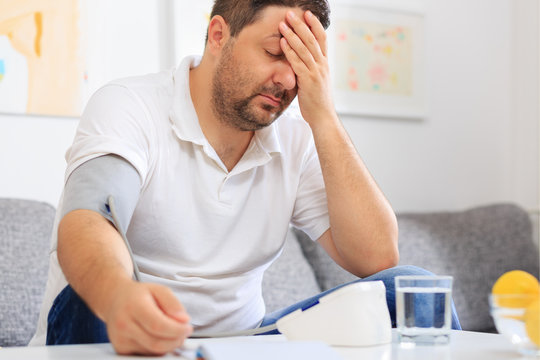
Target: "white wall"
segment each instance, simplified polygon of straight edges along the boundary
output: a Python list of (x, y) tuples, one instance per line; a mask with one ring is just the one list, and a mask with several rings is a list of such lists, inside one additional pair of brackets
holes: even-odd
[(0, 197), (14, 197), (44, 201), (56, 206), (62, 188), (65, 164), (64, 154), (72, 139), (76, 129), (77, 121), (69, 118), (56, 118), (13, 116), (0, 115)]
[(535, 1), (475, 0), (461, 0), (443, 1), (426, 1), (427, 87), (429, 114), (426, 119), (415, 121), (355, 118), (344, 118), (345, 124), (364, 159), (396, 209), (420, 211), (463, 208), (479, 204), (501, 201), (516, 201), (529, 209), (538, 208), (538, 104), (535, 100), (538, 93), (537, 77), (539, 64), (537, 55), (538, 33), (526, 31), (524, 24), (537, 24)]
[[(540, 152), (538, 146), (540, 130), (538, 125), (539, 31), (528, 31), (538, 26), (538, 4), (536, 0), (427, 0), (425, 4), (426, 14), (427, 84), (429, 116), (421, 121), (345, 117), (343, 121), (362, 156), (397, 211), (455, 210), (482, 204), (504, 201), (516, 202), (528, 209), (537, 209), (540, 196), (538, 191)], [(73, 138), (77, 120), (35, 117), (0, 116), (0, 197), (34, 198), (56, 204), (62, 185), (64, 166), (63, 154)], [(120, 9), (109, 4), (109, 11), (101, 14), (111, 36), (105, 37), (107, 54), (103, 61), (108, 64), (110, 73), (119, 72), (123, 76), (142, 68), (141, 73), (166, 64), (159, 56), (159, 31), (147, 32), (152, 23), (148, 18), (150, 2), (130, 0), (130, 14), (119, 16)], [(142, 44), (134, 40), (139, 36), (151, 37), (155, 42)]]
[[(87, 97), (106, 82), (114, 78), (159, 71), (163, 61), (160, 49), (160, 15), (156, 3), (144, 0), (81, 0), (81, 11), (84, 15), (81, 20), (82, 28), (89, 23), (94, 24), (93, 31), (85, 34), (87, 69), (89, 81)], [(41, 200), (56, 206), (62, 190), (65, 166), (64, 155), (74, 136), (78, 120), (74, 118), (61, 117), (19, 116), (0, 114), (0, 197), (15, 197)]]

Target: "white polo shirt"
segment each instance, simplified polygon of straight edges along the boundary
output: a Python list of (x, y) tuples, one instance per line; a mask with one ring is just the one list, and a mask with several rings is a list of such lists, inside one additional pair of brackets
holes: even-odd
[[(227, 331), (254, 328), (266, 313), (261, 291), (263, 272), (281, 252), (290, 223), (303, 230), (313, 239), (318, 239), (329, 227), (326, 195), (320, 167), (310, 128), (297, 112), (289, 109), (269, 127), (257, 131), (240, 162), (229, 172), (203, 134), (190, 96), (189, 85), (189, 68), (198, 65), (200, 58), (190, 57), (183, 60), (176, 72), (169, 71), (115, 81), (98, 90), (89, 102), (81, 119), (73, 144), (66, 154), (67, 165), (66, 178), (81, 164), (93, 158), (110, 153), (119, 155), (130, 162), (138, 171), (142, 185), (139, 199), (127, 233), (143, 281), (162, 284), (171, 288), (189, 312), (195, 331)], [(31, 344), (44, 344), (48, 312), (55, 297), (67, 284), (56, 259), (56, 229), (53, 235), (48, 283), (37, 332)]]

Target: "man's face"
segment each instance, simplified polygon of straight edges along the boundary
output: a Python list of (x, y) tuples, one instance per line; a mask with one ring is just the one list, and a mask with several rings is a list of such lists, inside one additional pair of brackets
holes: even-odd
[[(258, 21), (246, 27), (234, 38), (230, 38), (223, 48), (214, 73), (212, 88), (212, 105), (215, 115), (226, 124), (243, 131), (254, 131), (270, 125), (289, 105), (297, 93), (296, 77), (282, 51), (279, 43), (281, 36), (278, 29), (278, 25), (285, 17), (286, 12), (291, 8), (270, 6), (263, 10)], [(302, 16), (303, 11), (295, 8), (297, 15)]]

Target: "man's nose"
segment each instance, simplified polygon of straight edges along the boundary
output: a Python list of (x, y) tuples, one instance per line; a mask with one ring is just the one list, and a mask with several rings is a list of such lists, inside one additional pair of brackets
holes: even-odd
[(290, 90), (296, 88), (296, 76), (289, 62), (284, 59), (277, 64), (277, 68), (274, 74), (274, 80), (273, 78), (274, 83), (280, 84), (285, 90)]

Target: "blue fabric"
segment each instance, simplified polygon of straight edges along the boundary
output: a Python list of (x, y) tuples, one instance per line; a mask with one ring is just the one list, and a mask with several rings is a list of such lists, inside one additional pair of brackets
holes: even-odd
[[(391, 319), (392, 327), (396, 327), (396, 319), (395, 290), (394, 277), (401, 275), (435, 275), (424, 269), (414, 266), (406, 265), (404, 266), (399, 266), (384, 270), (368, 277), (344, 284), (302, 301), (288, 307), (266, 315), (261, 323), (261, 327), (274, 324), (280, 318), (298, 309), (305, 309), (312, 306), (318, 302), (319, 298), (332, 292), (342, 287), (355, 282), (372, 281), (383, 281), (386, 288), (386, 299)], [(452, 329), (461, 330), (461, 327), (453, 300), (452, 303)], [(280, 334), (277, 329), (263, 334)], [(423, 312), (421, 306), (417, 310), (418, 314)]]
[(56, 298), (48, 315), (48, 323), (46, 345), (53, 345), (80, 344), (93, 343), (104, 343), (109, 342), (106, 329), (105, 323), (95, 316), (93, 313), (73, 289), (68, 284)]
[[(105, 324), (95, 316), (69, 285), (56, 298), (48, 316), (47, 345), (53, 345), (109, 342)], [(395, 302), (395, 293), (394, 278), (399, 275), (434, 275), (426, 270), (412, 266), (399, 266), (382, 271), (371, 276), (355, 281), (373, 281), (380, 280), (384, 282), (386, 289), (386, 299), (393, 327), (396, 327)], [(346, 285), (344, 284), (337, 287), (283, 309), (267, 314), (261, 323), (261, 327), (273, 324), (280, 318), (300, 308), (305, 309), (318, 302), (319, 298)], [(453, 302), (452, 303), (452, 329), (462, 330)], [(276, 334), (280, 332), (275, 330), (265, 334)]]

